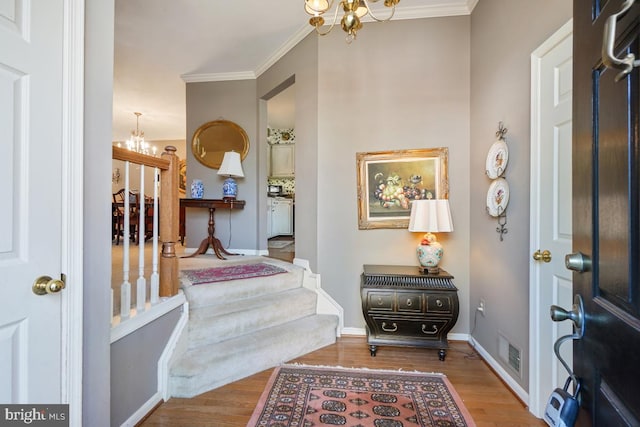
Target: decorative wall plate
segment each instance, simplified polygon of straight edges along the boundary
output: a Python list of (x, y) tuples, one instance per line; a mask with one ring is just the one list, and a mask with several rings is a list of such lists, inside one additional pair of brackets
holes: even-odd
[(497, 178), (490, 185), (487, 195), (487, 211), (491, 216), (496, 217), (502, 214), (506, 209), (509, 199), (509, 186), (507, 182), (504, 178)]
[(498, 140), (492, 144), (488, 152), (486, 160), (486, 173), (489, 178), (494, 179), (502, 175), (507, 165), (508, 159), (508, 148), (506, 142), (503, 140)]

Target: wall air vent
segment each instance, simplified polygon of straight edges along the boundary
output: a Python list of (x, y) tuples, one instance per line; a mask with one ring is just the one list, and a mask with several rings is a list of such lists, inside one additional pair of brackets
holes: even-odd
[(509, 367), (516, 373), (521, 377), (521, 350), (510, 342), (503, 334), (502, 332), (499, 332), (498, 337), (498, 351), (501, 361)]
[(517, 372), (520, 372), (520, 361), (521, 363), (520, 354), (520, 350), (515, 347), (510, 343), (509, 342), (508, 357), (508, 362), (510, 366), (514, 368)]

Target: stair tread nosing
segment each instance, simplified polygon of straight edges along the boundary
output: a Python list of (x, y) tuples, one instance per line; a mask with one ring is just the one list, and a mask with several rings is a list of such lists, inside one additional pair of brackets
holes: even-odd
[(317, 314), (277, 326), (217, 343), (188, 350), (172, 363), (171, 371), (172, 395), (177, 396), (195, 395), (245, 377), (285, 362), (335, 342), (338, 323), (338, 316)]
[(191, 308), (199, 308), (199, 307), (226, 304), (244, 299), (286, 290), (302, 287), (304, 271), (301, 267), (293, 266), (287, 272), (257, 279), (253, 278), (233, 280), (224, 282), (209, 283), (193, 285), (187, 283), (183, 280), (181, 285), (186, 297), (189, 302)]
[(299, 288), (271, 294), (214, 307), (201, 307), (190, 311), (189, 328), (189, 349), (197, 346), (226, 340), (238, 336), (264, 329), (315, 314), (317, 301), (317, 294), (307, 289)]

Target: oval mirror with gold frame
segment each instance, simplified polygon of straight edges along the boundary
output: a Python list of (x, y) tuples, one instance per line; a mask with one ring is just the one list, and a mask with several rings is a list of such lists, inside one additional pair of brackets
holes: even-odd
[(210, 168), (219, 169), (225, 152), (232, 151), (240, 152), (241, 159), (245, 158), (249, 150), (249, 140), (247, 135), (243, 128), (233, 122), (225, 120), (215, 120), (204, 124), (197, 129), (192, 139), (191, 149), (194, 156), (200, 163)]

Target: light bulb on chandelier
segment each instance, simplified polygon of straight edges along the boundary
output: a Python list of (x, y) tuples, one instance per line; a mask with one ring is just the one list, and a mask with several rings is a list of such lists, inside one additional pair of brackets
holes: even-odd
[(351, 43), (357, 37), (357, 31), (363, 27), (362, 20), (368, 15), (374, 20), (380, 22), (385, 22), (390, 20), (394, 15), (396, 6), (400, 0), (384, 0), (384, 6), (391, 8), (391, 12), (389, 16), (385, 18), (378, 18), (372, 11), (368, 2), (375, 3), (380, 0), (340, 0), (336, 6), (332, 22), (330, 26), (325, 32), (320, 29), (325, 23), (324, 14), (330, 11), (333, 6), (334, 0), (305, 0), (305, 10), (307, 14), (311, 15), (309, 22), (320, 36), (329, 34), (337, 22), (340, 5), (345, 13), (340, 21), (341, 27), (347, 34), (346, 39), (347, 43)]
[(143, 114), (139, 112), (133, 112), (136, 116), (136, 130), (131, 132), (131, 136), (125, 143), (126, 147), (128, 150), (143, 154), (156, 156), (157, 151), (156, 147), (151, 145), (144, 140), (144, 132), (139, 131), (139, 117)]

